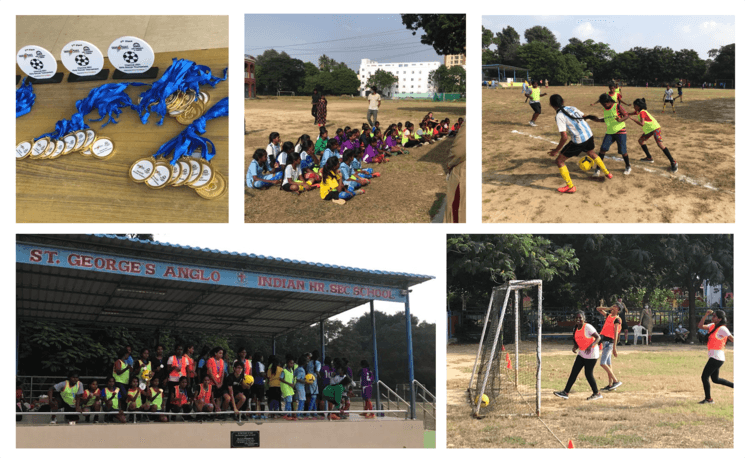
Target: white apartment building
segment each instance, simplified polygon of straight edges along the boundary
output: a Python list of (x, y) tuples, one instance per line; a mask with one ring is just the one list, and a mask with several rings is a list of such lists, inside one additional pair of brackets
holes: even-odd
[(392, 86), (387, 88), (378, 88), (378, 92), (385, 97), (395, 97), (400, 94), (429, 94), (434, 93), (434, 88), (429, 79), (429, 73), (443, 65), (439, 62), (380, 63), (367, 59), (362, 59), (357, 77), (360, 81), (360, 95), (363, 97), (368, 90), (366, 86), (368, 79), (379, 69), (390, 72), (398, 78), (398, 82)]

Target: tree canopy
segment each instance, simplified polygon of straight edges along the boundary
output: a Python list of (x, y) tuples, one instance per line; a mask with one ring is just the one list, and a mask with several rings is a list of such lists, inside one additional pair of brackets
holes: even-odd
[(435, 92), (461, 93), (466, 91), (466, 72), (464, 68), (458, 64), (448, 68), (444, 65), (442, 65), (436, 69), (430, 72), (429, 78), (433, 83), (435, 87)]
[(419, 28), (423, 29), (424, 33), (421, 38), (421, 44), (431, 45), (438, 55), (461, 54), (466, 54), (466, 14), (402, 14), (402, 21), (406, 28), (413, 31), (414, 36)]
[(627, 84), (643, 85), (648, 82), (653, 85), (673, 84), (680, 79), (685, 79), (694, 84), (717, 79), (734, 79), (734, 43), (708, 52), (709, 61), (705, 60), (695, 51), (690, 49), (674, 50), (668, 47), (658, 46), (651, 48), (637, 47), (621, 52), (614, 51), (607, 43), (597, 42), (591, 39), (581, 40), (573, 36), (563, 48), (549, 28), (542, 26), (534, 26), (524, 31), (525, 43), (521, 44), (519, 33), (509, 25), (496, 34), (482, 26), (482, 64), (501, 64), (527, 68), (532, 78), (549, 80), (559, 84), (579, 82), (583, 78), (591, 77), (601, 84), (612, 79), (622, 80)]

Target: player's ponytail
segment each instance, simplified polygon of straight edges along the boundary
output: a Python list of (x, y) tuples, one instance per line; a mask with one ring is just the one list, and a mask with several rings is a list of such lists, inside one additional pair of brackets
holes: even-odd
[(641, 98), (641, 99), (638, 98), (633, 101), (633, 105), (637, 105), (638, 106), (643, 110), (647, 110), (647, 108), (645, 98)]
[(563, 98), (558, 94), (554, 94), (550, 96), (549, 101), (550, 105), (555, 109), (560, 111), (566, 116), (571, 119), (581, 121), (584, 119), (581, 117), (577, 117), (570, 114), (565, 110)]

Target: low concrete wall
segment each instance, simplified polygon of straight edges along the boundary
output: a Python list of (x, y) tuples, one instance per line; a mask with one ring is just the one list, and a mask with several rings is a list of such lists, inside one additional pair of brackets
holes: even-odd
[(246, 423), (239, 425), (235, 422), (215, 423), (182, 423), (94, 424), (27, 426), (16, 426), (16, 448), (230, 448), (231, 431), (259, 431), (260, 447), (268, 448), (422, 448), (424, 433), (422, 420), (380, 420), (374, 419), (365, 421), (314, 421)]

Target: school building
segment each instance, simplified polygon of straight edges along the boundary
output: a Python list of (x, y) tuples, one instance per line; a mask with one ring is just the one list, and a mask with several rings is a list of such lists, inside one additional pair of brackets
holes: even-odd
[(358, 77), (360, 80), (360, 95), (364, 97), (370, 91), (366, 87), (367, 81), (379, 69), (390, 72), (398, 78), (398, 82), (392, 86), (385, 88), (378, 88), (378, 92), (384, 97), (392, 98), (407, 97), (430, 97), (434, 94), (435, 89), (432, 83), (429, 79), (430, 72), (440, 67), (441, 62), (416, 62), (394, 63), (380, 63), (367, 59), (362, 59), (358, 73)]
[(452, 66), (459, 65), (465, 67), (466, 63), (466, 58), (465, 54), (459, 54), (455, 55), (445, 55), (443, 65), (450, 69)]
[(255, 67), (256, 57), (249, 55), (244, 55), (244, 64), (245, 98), (256, 98), (256, 93)]

